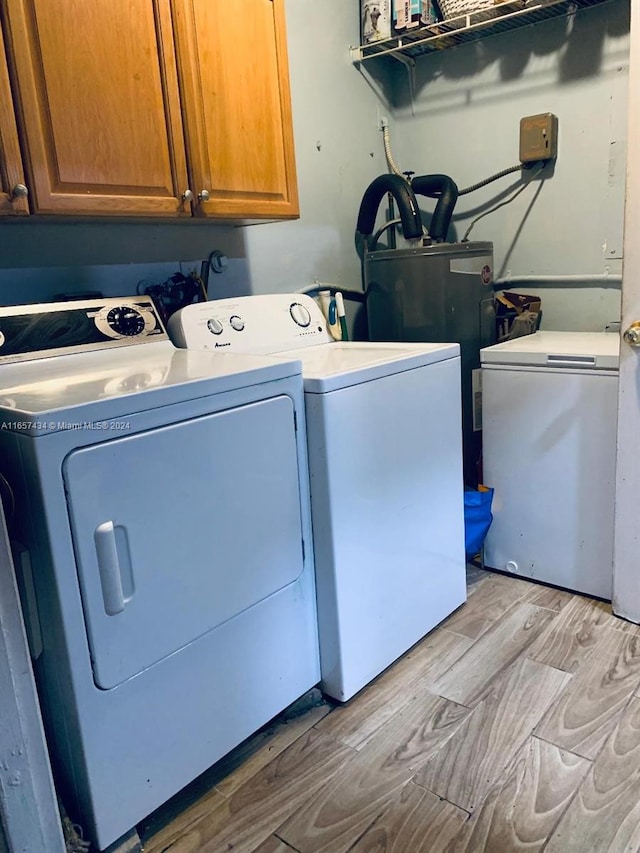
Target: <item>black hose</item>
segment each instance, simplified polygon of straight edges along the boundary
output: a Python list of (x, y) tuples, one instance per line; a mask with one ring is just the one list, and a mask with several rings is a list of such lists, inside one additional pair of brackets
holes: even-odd
[(421, 238), (423, 234), (422, 223), (418, 204), (413, 191), (404, 178), (391, 174), (384, 174), (375, 179), (365, 191), (359, 210), (356, 228), (360, 235), (369, 236), (373, 231), (381, 198), (387, 193), (391, 193), (396, 201), (402, 226), (403, 235), (406, 240)]
[(414, 177), (411, 184), (412, 189), (416, 195), (422, 195), (438, 199), (429, 228), (429, 234), (432, 239), (439, 242), (445, 241), (459, 193), (456, 183), (447, 175), (434, 174)]

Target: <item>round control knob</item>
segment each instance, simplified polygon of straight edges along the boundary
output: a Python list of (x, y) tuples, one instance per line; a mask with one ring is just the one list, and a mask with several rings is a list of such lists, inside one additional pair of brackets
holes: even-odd
[(308, 310), (304, 306), (299, 303), (293, 303), (290, 307), (290, 313), (292, 318), (296, 324), (302, 327), (306, 327), (310, 325), (311, 320), (311, 316)]
[(210, 268), (214, 273), (219, 274), (224, 273), (228, 266), (228, 258), (225, 254), (218, 250), (214, 250), (209, 257), (209, 262)]
[(106, 318), (108, 326), (116, 333), (123, 336), (135, 336), (141, 333), (145, 327), (145, 320), (142, 314), (134, 308), (127, 306), (118, 306), (110, 310), (107, 314)]
[(223, 327), (219, 320), (215, 319), (216, 318), (212, 318), (207, 321), (207, 327), (212, 334), (218, 335), (223, 332)]
[(237, 331), (241, 331), (245, 329), (245, 324), (242, 318), (238, 315), (234, 315), (230, 317), (230, 324), (233, 329)]

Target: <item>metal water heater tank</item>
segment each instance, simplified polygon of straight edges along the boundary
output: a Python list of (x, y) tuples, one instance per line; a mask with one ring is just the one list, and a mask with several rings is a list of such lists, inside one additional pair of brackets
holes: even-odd
[(495, 313), (493, 297), (493, 244), (489, 242), (466, 242), (462, 243), (437, 243), (416, 248), (382, 250), (364, 253), (364, 265), (369, 337), (375, 341), (458, 342), (461, 352), (464, 473), (466, 485), (477, 486), (481, 453), (481, 426), (480, 349), (495, 342)]

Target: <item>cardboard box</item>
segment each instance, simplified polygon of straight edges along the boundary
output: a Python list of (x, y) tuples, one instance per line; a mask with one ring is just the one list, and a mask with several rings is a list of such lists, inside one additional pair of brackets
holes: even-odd
[(541, 319), (541, 297), (504, 291), (495, 295), (496, 325), (496, 337), (498, 343), (515, 338), (534, 333), (539, 327)]
[(435, 23), (439, 20), (439, 16), (435, 7), (431, 0), (393, 0), (393, 28), (397, 31), (402, 31), (417, 27)]
[(366, 44), (391, 38), (391, 0), (361, 0), (361, 30), (362, 44)]

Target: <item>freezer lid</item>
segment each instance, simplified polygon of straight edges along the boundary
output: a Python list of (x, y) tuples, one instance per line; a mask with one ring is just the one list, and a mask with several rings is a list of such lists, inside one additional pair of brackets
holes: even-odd
[(616, 333), (594, 332), (578, 332), (541, 331), (481, 349), (480, 353), (482, 366), (517, 365), (579, 369), (617, 370), (619, 362), (619, 337)]
[(335, 342), (297, 350), (287, 350), (285, 356), (301, 360), (305, 392), (321, 394), (446, 360), (459, 356), (459, 343), (411, 343)]

